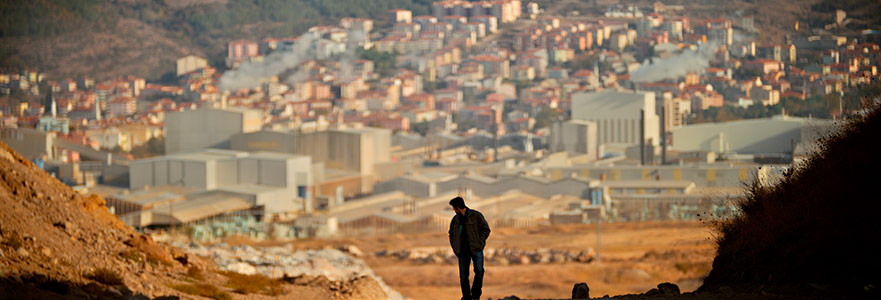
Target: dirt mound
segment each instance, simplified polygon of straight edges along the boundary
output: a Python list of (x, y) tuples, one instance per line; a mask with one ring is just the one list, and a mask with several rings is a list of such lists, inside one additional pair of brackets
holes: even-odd
[(166, 270), (183, 267), (180, 263), (174, 264), (167, 250), (128, 227), (108, 211), (102, 198), (95, 195), (83, 196), (56, 180), (0, 142), (0, 234), (0, 294), (0, 298), (9, 299), (58, 294), (73, 296), (106, 293), (111, 296), (175, 294), (161, 284), (168, 276)]
[(874, 189), (881, 183), (881, 160), (877, 152), (878, 139), (881, 135), (881, 109), (877, 108), (863, 118), (846, 124), (840, 132), (824, 140), (822, 149), (804, 164), (786, 175), (776, 186), (764, 186), (758, 182), (751, 185), (749, 198), (740, 205), (743, 213), (736, 218), (719, 224), (718, 254), (713, 263), (713, 268), (700, 290), (713, 290), (722, 286), (743, 285), (809, 286), (829, 288), (854, 294), (858, 297), (877, 295), (881, 280), (881, 255), (880, 231), (881, 219), (877, 215), (881, 210), (881, 193)]
[(149, 237), (137, 233), (109, 212), (103, 199), (95, 195), (81, 195), (44, 172), (0, 142), (0, 299), (45, 299), (72, 298), (139, 299), (169, 296), (190, 299), (195, 295), (217, 299), (261, 299), (265, 298), (298, 299), (389, 299), (380, 283), (370, 277), (357, 277), (340, 281), (317, 282), (313, 284), (287, 283), (260, 274), (248, 275), (220, 271), (210, 259), (185, 252), (178, 248), (156, 243)]

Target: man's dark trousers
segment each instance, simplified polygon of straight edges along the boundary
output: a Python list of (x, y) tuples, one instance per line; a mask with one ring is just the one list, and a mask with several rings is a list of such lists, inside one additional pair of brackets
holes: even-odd
[[(478, 299), (482, 293), (482, 284), (484, 273), (484, 259), (483, 250), (473, 254), (470, 251), (466, 250), (458, 256), (458, 260), (460, 277), (460, 281), (463, 298), (469, 300)], [(473, 286), (469, 287), (469, 266), (473, 260), (475, 276)]]

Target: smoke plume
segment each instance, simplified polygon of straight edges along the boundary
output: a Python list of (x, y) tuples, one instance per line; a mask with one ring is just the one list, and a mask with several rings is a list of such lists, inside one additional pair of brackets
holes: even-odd
[(642, 65), (630, 73), (631, 81), (636, 82), (654, 82), (669, 79), (676, 79), (684, 76), (690, 72), (701, 74), (710, 66), (710, 62), (719, 46), (711, 44), (704, 44), (695, 50), (689, 49), (685, 49), (678, 55), (665, 58), (654, 58), (644, 61)]
[(226, 71), (219, 81), (219, 86), (222, 91), (227, 91), (245, 88), (252, 88), (269, 81), (271, 77), (276, 76), (290, 70), (294, 69), (303, 62), (310, 59), (315, 56), (315, 43), (321, 39), (311, 34), (302, 34), (293, 45), (292, 51), (276, 51), (264, 57), (262, 61), (246, 62), (240, 65), (238, 69)]

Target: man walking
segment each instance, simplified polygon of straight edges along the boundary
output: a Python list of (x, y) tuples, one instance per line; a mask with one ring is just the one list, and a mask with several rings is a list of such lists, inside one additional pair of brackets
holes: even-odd
[[(465, 206), (464, 200), (460, 197), (456, 197), (449, 202), (456, 214), (452, 219), (449, 232), (450, 243), (454, 252), (458, 258), (460, 281), (462, 293), (462, 300), (468, 300), (479, 299), (482, 292), (482, 284), (484, 272), (484, 257), (483, 253), (490, 230), (488, 223), (481, 213)], [(474, 270), (475, 276), (473, 284), (469, 289), (469, 265), (473, 260), (474, 266)]]

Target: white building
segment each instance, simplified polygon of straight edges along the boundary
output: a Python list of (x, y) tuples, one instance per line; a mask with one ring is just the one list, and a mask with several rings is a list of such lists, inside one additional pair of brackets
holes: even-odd
[(262, 113), (257, 110), (238, 108), (219, 109), (209, 108), (200, 108), (202, 109), (179, 112), (168, 113), (165, 122), (165, 154), (171, 154), (182, 152), (196, 151), (210, 148), (229, 148), (229, 139), (235, 134), (259, 131), (262, 127)]
[(551, 138), (549, 142), (549, 146), (552, 152), (566, 151), (570, 153), (587, 154), (590, 159), (597, 159), (597, 150), (598, 146), (597, 139), (597, 125), (595, 122), (580, 120), (570, 120), (568, 121), (556, 123), (551, 126)]
[[(615, 91), (604, 91), (602, 92), (576, 93), (572, 95), (571, 111), (573, 120), (582, 120), (595, 122), (597, 126), (598, 144), (640, 144), (641, 130), (644, 135), (644, 141), (648, 144), (656, 146), (660, 144), (659, 116), (655, 113), (655, 96), (653, 92)], [(640, 124), (641, 110), (644, 115), (644, 121), (641, 129)]]
[(257, 132), (237, 135), (232, 139), (232, 149), (246, 151), (267, 151), (307, 155), (317, 162), (324, 162), (328, 168), (345, 170), (368, 174), (372, 174), (376, 163), (390, 162), (391, 131), (386, 129), (366, 127), (360, 128), (337, 128), (312, 132), (284, 131), (277, 131), (265, 130)]
[(192, 55), (189, 55), (176, 60), (176, 69), (177, 77), (200, 69), (206, 68), (208, 65), (206, 59)]
[(790, 153), (801, 144), (807, 148), (832, 127), (831, 120), (798, 118), (785, 116), (776, 116), (768, 119), (759, 119), (689, 125), (673, 129), (672, 145), (674, 149), (685, 151), (706, 151), (744, 153)]
[(217, 191), (235, 194), (250, 202), (251, 206), (263, 206), (266, 213), (271, 214), (291, 213), (304, 208), (312, 198), (309, 191), (312, 184), (312, 164), (310, 156), (263, 152), (252, 153), (217, 149), (209, 149), (204, 151), (169, 155), (130, 162), (130, 174), (129, 181), (131, 189), (140, 189), (161, 186), (175, 186), (189, 188), (199, 191)]

